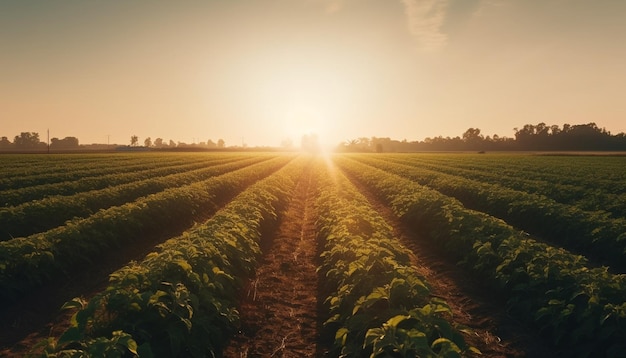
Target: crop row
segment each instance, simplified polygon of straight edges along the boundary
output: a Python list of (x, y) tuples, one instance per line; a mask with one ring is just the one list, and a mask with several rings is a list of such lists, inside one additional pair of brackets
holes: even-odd
[[(168, 175), (161, 176), (154, 173), (145, 173), (139, 176), (135, 175), (119, 175), (117, 179), (127, 181), (124, 177), (138, 178), (146, 178), (114, 186), (110, 186), (103, 189), (80, 192), (74, 195), (62, 196), (52, 196), (10, 207), (0, 208), (0, 237), (1, 241), (45, 231), (61, 225), (68, 219), (86, 217), (100, 210), (119, 205), (135, 200), (140, 197), (159, 192), (168, 188), (186, 185), (235, 170), (271, 158), (258, 156), (245, 160), (232, 161), (226, 164), (211, 166), (206, 163), (202, 163), (199, 169), (194, 169), (198, 164), (185, 168), (176, 168)], [(180, 169), (190, 170), (179, 173)]]
[(543, 180), (528, 178), (524, 169), (519, 167), (517, 171), (511, 170), (505, 173), (493, 167), (486, 165), (479, 167), (471, 164), (433, 162), (420, 160), (421, 158), (414, 156), (388, 156), (384, 159), (398, 163), (418, 167), (475, 180), (499, 185), (520, 191), (535, 193), (546, 196), (560, 202), (568, 204), (574, 204), (579, 200), (587, 195), (591, 188), (566, 184), (555, 183), (554, 181)]
[(29, 154), (13, 154), (0, 156), (0, 164), (6, 167), (4, 178), (24, 177), (45, 174), (50, 172), (67, 170), (79, 168), (86, 168), (93, 167), (93, 162), (105, 159), (110, 163), (116, 166), (145, 161), (145, 159), (135, 155), (115, 154), (79, 154), (81, 155), (65, 154), (61, 155), (53, 154), (44, 156)]
[[(6, 176), (0, 180), (0, 188), (3, 190), (21, 188), (63, 182), (73, 181), (88, 177), (95, 177), (115, 173), (122, 173), (153, 169), (159, 168), (164, 166), (180, 164), (183, 157), (178, 158), (174, 157), (163, 156), (158, 158), (154, 157), (147, 157), (143, 158), (138, 156), (129, 160), (124, 160), (120, 162), (113, 160), (114, 157), (100, 159), (101, 165), (97, 165), (98, 161), (88, 162), (79, 164), (69, 163), (64, 163), (58, 166), (50, 166), (44, 161), (40, 162), (40, 167), (45, 172), (29, 173), (25, 173), (18, 176)], [(194, 162), (202, 161), (201, 157), (187, 157), (184, 161)], [(33, 164), (34, 169), (39, 167)]]
[[(484, 165), (479, 167), (471, 164), (452, 163), (423, 161), (419, 156), (404, 156), (388, 155), (384, 159), (416, 167), (425, 168), (444, 173), (510, 188), (514, 190), (528, 192), (546, 196), (558, 202), (574, 206), (586, 211), (606, 211), (617, 217), (626, 217), (626, 192), (608, 192), (599, 188), (596, 184), (597, 178), (591, 178), (587, 181), (582, 181), (577, 185), (559, 183), (554, 177), (550, 180), (544, 180), (529, 178), (528, 168), (509, 169), (507, 172), (503, 172), (492, 166)], [(611, 188), (615, 187), (614, 181)]]
[[(0, 192), (0, 203), (4, 206), (15, 206), (30, 201), (44, 198), (56, 195), (71, 195), (82, 192), (100, 189), (145, 179), (151, 177), (161, 176), (193, 170), (200, 169), (212, 165), (230, 162), (245, 158), (246, 157), (231, 156), (227, 157), (207, 158), (189, 163), (178, 163), (171, 165), (160, 165), (155, 168), (133, 171), (116, 172), (111, 170), (101, 173), (103, 175), (97, 175), (81, 178), (74, 181), (67, 181), (31, 186), (27, 186)], [(97, 166), (97, 164), (92, 164), (92, 166)]]
[(73, 324), (58, 340), (49, 339), (43, 343), (46, 356), (53, 354), (57, 356), (110, 356), (139, 355), (143, 357), (203, 357), (220, 356), (224, 342), (238, 328), (239, 320), (236, 307), (238, 295), (244, 281), (254, 272), (260, 251), (259, 241), (264, 227), (273, 226), (289, 200), (306, 159), (300, 157), (271, 176), (253, 185), (238, 196), (209, 220), (158, 246), (157, 251), (147, 255), (142, 261), (125, 266), (111, 275), (108, 288), (96, 295), (87, 302), (79, 298), (67, 303), (65, 307), (81, 309), (74, 315)]
[(146, 237), (174, 230), (190, 224), (192, 220), (214, 211), (222, 204), (251, 184), (272, 173), (289, 161), (294, 157), (285, 155), (226, 174), (181, 187), (167, 189), (159, 193), (143, 197), (136, 201), (99, 211), (88, 218), (69, 221), (66, 225), (24, 238), (18, 238), (0, 243), (0, 301), (14, 301), (21, 295), (47, 281), (50, 277), (56, 278), (96, 259), (100, 253), (110, 251)]
[(507, 299), (507, 307), (512, 314), (538, 328), (565, 355), (580, 357), (619, 357), (626, 349), (626, 275), (611, 275), (606, 268), (589, 268), (585, 258), (534, 240), (495, 217), (465, 208), (459, 201), (407, 179), (347, 158), (337, 158), (336, 162), (350, 176), (361, 182), (389, 205), (395, 213), (422, 235), (436, 243), (453, 258), (460, 261), (463, 266), (483, 279)]
[(609, 265), (618, 270), (626, 269), (624, 258), (626, 257), (626, 218), (613, 218), (606, 212), (588, 212), (575, 207), (558, 203), (544, 196), (509, 189), (496, 185), (477, 181), (420, 168), (382, 161), (377, 159), (360, 156), (355, 158), (370, 165), (407, 178), (437, 190), (449, 196), (453, 196), (469, 207), (503, 219), (513, 225), (533, 234), (577, 252), (582, 253), (601, 263)]
[(454, 357), (471, 348), (466, 345), (460, 332), (449, 321), (452, 312), (443, 300), (430, 296), (429, 286), (411, 265), (410, 252), (399, 243), (392, 233), (392, 229), (345, 177), (337, 172), (324, 172), (321, 168), (317, 174), (320, 188), (317, 198), (319, 217), (317, 222), (318, 240), (325, 242), (321, 265), (318, 270), (322, 276), (326, 298), (324, 305), (328, 310), (330, 316), (323, 325), (335, 336), (333, 356), (349, 357), (416, 356), (432, 357), (437, 356)]
[(495, 172), (502, 175), (512, 177), (521, 176), (527, 179), (543, 181), (556, 184), (585, 187), (590, 185), (603, 192), (616, 194), (623, 193), (626, 189), (626, 175), (621, 169), (625, 163), (625, 157), (545, 156), (514, 155), (461, 155), (411, 156), (421, 163), (425, 162), (438, 165), (448, 165), (452, 167), (490, 172)]

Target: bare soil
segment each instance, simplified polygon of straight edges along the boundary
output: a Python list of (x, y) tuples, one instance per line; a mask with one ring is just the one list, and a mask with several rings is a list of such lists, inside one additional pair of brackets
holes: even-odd
[(295, 194), (284, 215), (275, 234), (265, 238), (261, 263), (254, 277), (250, 281), (239, 306), (242, 327), (240, 331), (231, 341), (224, 352), (224, 357), (320, 357), (323, 349), (319, 345), (318, 290), (316, 267), (318, 266), (315, 227), (315, 211), (313, 194), (315, 186), (308, 168), (297, 183)]

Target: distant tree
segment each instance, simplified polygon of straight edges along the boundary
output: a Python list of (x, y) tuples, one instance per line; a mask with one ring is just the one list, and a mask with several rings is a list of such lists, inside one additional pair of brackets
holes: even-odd
[(376, 151), (381, 150), (381, 152), (394, 152), (397, 145), (396, 142), (387, 137), (382, 138), (376, 137), (372, 137), (371, 140), (372, 145), (376, 148)]
[(39, 134), (35, 132), (22, 132), (19, 136), (15, 136), (14, 141), (14, 145), (16, 149), (27, 150), (31, 150), (39, 148), (37, 147), (45, 146), (45, 144), (40, 142), (39, 138)]
[(351, 148), (356, 148), (358, 145), (358, 140), (354, 139), (350, 140), (348, 140), (345, 142), (346, 146), (350, 147)]
[(134, 135), (132, 136), (131, 137), (131, 146), (136, 146), (137, 144), (139, 139), (138, 136)]
[(225, 141), (222, 139), (218, 139), (217, 143), (217, 147), (220, 148), (225, 148)]
[(152, 146), (152, 142), (151, 137), (147, 137), (144, 141), (144, 146), (146, 147), (150, 147)]
[(548, 135), (548, 133), (550, 128), (551, 127), (547, 126), (543, 121), (535, 126), (535, 130), (537, 135), (541, 135), (543, 136)]
[(163, 141), (163, 139), (161, 138), (156, 138), (154, 142), (154, 146), (158, 148), (160, 148), (164, 146)]
[(168, 146), (172, 148), (175, 148), (177, 146), (175, 142), (174, 141), (170, 139), (169, 141), (169, 145)]
[(74, 137), (65, 137), (64, 139), (52, 138), (50, 143), (50, 147), (51, 149), (62, 150), (73, 149), (77, 149), (80, 147), (78, 138)]
[(482, 141), (483, 137), (481, 134), (481, 130), (477, 128), (469, 128), (464, 132), (462, 136), (463, 140), (469, 143), (470, 142)]
[(533, 137), (536, 132), (535, 125), (527, 124), (521, 129), (514, 128), (515, 132), (515, 138), (518, 145), (520, 149), (527, 149), (532, 145)]
[(569, 132), (570, 128), (571, 130), (571, 125), (566, 123), (566, 124), (563, 125), (563, 126), (562, 132), (566, 132), (565, 133)]
[(484, 141), (484, 138), (481, 133), (481, 130), (477, 128), (469, 128), (463, 133), (462, 137), (467, 149), (471, 150), (475, 150), (482, 149), (481, 147)]
[(4, 137), (0, 138), (0, 150), (7, 150), (13, 148), (13, 144), (10, 142), (6, 136), (2, 136)]
[(359, 144), (359, 140), (355, 139), (350, 139), (352, 140), (347, 140), (341, 144), (338, 148), (338, 150), (348, 152), (355, 152), (362, 151), (362, 149), (360, 145)]
[(217, 144), (210, 139), (208, 139), (207, 143), (207, 147), (210, 148), (216, 148), (217, 146)]

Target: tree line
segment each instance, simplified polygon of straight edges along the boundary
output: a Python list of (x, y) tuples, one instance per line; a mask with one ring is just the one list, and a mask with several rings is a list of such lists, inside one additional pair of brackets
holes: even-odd
[[(20, 151), (42, 151), (48, 149), (48, 144), (40, 140), (38, 132), (23, 132), (19, 135), (15, 135), (13, 143), (5, 136), (0, 137), (0, 150), (5, 151), (17, 150)], [(53, 143), (57, 147), (78, 145), (78, 139), (74, 137), (67, 137), (61, 140), (57, 138), (52, 138), (50, 145), (52, 147)]]
[(581, 151), (626, 151), (626, 133), (620, 133), (614, 136), (604, 128), (600, 128), (594, 123), (575, 125), (565, 124), (561, 127), (557, 125), (547, 125), (543, 122), (535, 125), (527, 124), (520, 128), (514, 128), (514, 137), (498, 136), (497, 134), (484, 136), (479, 128), (469, 128), (461, 136), (426, 138), (422, 141), (395, 140), (388, 138), (370, 137), (372, 138), (363, 137), (346, 141), (338, 146), (338, 151), (353, 152), (404, 152), (427, 151)]
[[(390, 138), (372, 137), (363, 137), (347, 141), (338, 145), (336, 150), (347, 152), (404, 152), (427, 151), (626, 151), (626, 133), (621, 133), (614, 135), (593, 123), (574, 125), (566, 124), (562, 126), (540, 123), (535, 125), (527, 124), (520, 128), (514, 128), (514, 137), (500, 136), (496, 134), (491, 136), (482, 134), (480, 128), (469, 128), (460, 136), (426, 138), (422, 141), (395, 140)], [(0, 151), (45, 151), (49, 149), (57, 151), (87, 149), (115, 149), (121, 146), (100, 144), (80, 145), (77, 137), (52, 138), (49, 144), (42, 142), (37, 132), (23, 132), (14, 137), (13, 143), (6, 137), (0, 137)], [(221, 149), (226, 147), (224, 140), (220, 139), (215, 142), (211, 140), (190, 144), (157, 138), (153, 141), (150, 137), (145, 138), (141, 147), (138, 135), (133, 135), (127, 148)], [(314, 150), (319, 147), (318, 138), (314, 135), (305, 135), (300, 146), (305, 150)]]
[[(143, 146), (146, 148), (177, 148), (188, 147), (211, 148), (225, 148), (225, 141), (222, 139), (218, 139), (218, 141), (214, 142), (210, 139), (205, 142), (202, 142), (189, 144), (182, 142), (175, 142), (170, 139), (168, 143), (162, 138), (157, 138), (153, 141), (150, 137), (146, 137), (143, 142)], [(133, 135), (130, 139), (130, 143), (131, 147), (137, 147), (139, 142), (139, 136)]]
[[(56, 138), (52, 138), (49, 143), (43, 142), (37, 132), (23, 132), (13, 138), (11, 142), (8, 137), (4, 136), (0, 137), (0, 151), (17, 151), (21, 152), (28, 151), (61, 151), (84, 150), (99, 150), (120, 148), (119, 144), (95, 144), (83, 145), (79, 144), (79, 139), (75, 137), (66, 137), (62, 139)], [(206, 148), (210, 149), (215, 148), (225, 148), (225, 143), (223, 139), (219, 139), (216, 143), (211, 140), (204, 142), (189, 144), (182, 142), (175, 142), (170, 139), (169, 142), (161, 138), (157, 138), (153, 141), (150, 136), (143, 140), (143, 148)], [(130, 137), (130, 145), (127, 147), (139, 148), (139, 137), (135, 135)]]

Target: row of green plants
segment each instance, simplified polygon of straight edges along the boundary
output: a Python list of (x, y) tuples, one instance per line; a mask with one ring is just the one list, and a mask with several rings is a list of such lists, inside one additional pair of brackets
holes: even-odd
[(317, 199), (318, 215), (317, 228), (319, 241), (325, 243), (318, 270), (326, 299), (324, 305), (329, 317), (324, 324), (327, 334), (335, 336), (331, 356), (346, 357), (459, 357), (470, 352), (479, 353), (476, 349), (467, 346), (460, 331), (451, 321), (452, 313), (445, 301), (430, 295), (429, 285), (411, 264), (409, 251), (400, 244), (393, 234), (392, 229), (368, 202), (342, 174), (331, 171), (320, 164), (317, 172), (318, 188)]
[[(245, 158), (237, 156), (238, 157), (226, 157), (210, 159), (198, 160), (188, 163), (162, 164), (154, 168), (139, 170), (131, 170), (122, 172), (118, 172), (111, 168), (107, 168), (105, 172), (98, 170), (98, 174), (77, 179), (73, 181), (66, 181), (30, 186), (25, 186), (18, 188), (0, 192), (0, 202), (4, 206), (14, 206), (34, 200), (40, 200), (51, 196), (60, 195), (68, 196), (73, 194), (92, 190), (96, 190), (118, 185), (125, 184), (148, 178), (168, 175), (181, 172), (199, 169), (208, 166), (230, 162)], [(106, 162), (92, 162), (93, 169), (103, 166), (107, 167)]]
[[(70, 161), (52, 164), (43, 160), (24, 169), (19, 170), (13, 169), (12, 164), (8, 166), (8, 175), (0, 179), (0, 189), (4, 190), (18, 188), (78, 180), (87, 177), (92, 177), (104, 175), (112, 173), (120, 173), (154, 169), (167, 165), (174, 165), (178, 162), (173, 158), (164, 157), (158, 161), (148, 157), (145, 158), (137, 157), (121, 161), (113, 160), (113, 157), (106, 159), (94, 160), (90, 162), (77, 162)], [(12, 172), (20, 175), (12, 175)]]
[(562, 356), (583, 357), (621, 357), (626, 350), (626, 276), (610, 274), (606, 267), (591, 268), (585, 258), (535, 240), (499, 219), (484, 213), (467, 209), (457, 200), (395, 174), (343, 157), (335, 160), (350, 177), (361, 182), (388, 204), (397, 215), (424, 237), (434, 242), (453, 259), (482, 279), (487, 284), (486, 289), (493, 290), (505, 298), (509, 312), (538, 330), (540, 335), (548, 339)]
[[(16, 237), (21, 237), (45, 231), (64, 224), (69, 219), (87, 217), (100, 210), (130, 202), (140, 197), (159, 192), (168, 188), (186, 185), (229, 172), (271, 158), (258, 156), (253, 158), (233, 161), (229, 163), (218, 165), (212, 165), (208, 163), (195, 164), (191, 167), (178, 167), (157, 173), (144, 173), (139, 176), (132, 174), (121, 174), (115, 175), (116, 179), (129, 182), (118, 185), (111, 185), (102, 189), (89, 190), (66, 196), (56, 195), (10, 207), (0, 208), (0, 242)], [(131, 177), (130, 181), (124, 177)]]
[(66, 308), (79, 308), (72, 318), (72, 325), (58, 339), (50, 338), (35, 348), (43, 349), (42, 357), (211, 357), (220, 356), (225, 342), (239, 327), (239, 315), (236, 307), (241, 287), (254, 271), (261, 252), (259, 244), (262, 232), (274, 226), (291, 197), (297, 179), (301, 174), (307, 159), (300, 157), (271, 176), (251, 186), (214, 215), (211, 219), (160, 245), (140, 262), (131, 263), (111, 274), (108, 288), (88, 300), (77, 298), (67, 303)]
[(594, 187), (606, 193), (618, 194), (626, 191), (626, 175), (622, 169), (626, 163), (626, 157), (596, 156), (581, 156), (504, 154), (483, 155), (471, 154), (441, 154), (437, 155), (407, 155), (407, 157), (419, 157), (419, 162), (427, 162), (439, 165), (443, 164), (466, 169), (476, 169), (484, 171), (492, 171), (507, 176), (517, 176), (522, 172), (524, 178), (566, 185), (584, 187), (593, 183)]
[(473, 163), (453, 163), (430, 161), (423, 161), (418, 157), (396, 156), (392, 156), (385, 159), (398, 163), (432, 170), (492, 184), (496, 184), (516, 190), (544, 195), (556, 201), (567, 204), (574, 204), (582, 198), (584, 198), (592, 188), (559, 183), (552, 181), (530, 178), (525, 174), (526, 170), (520, 167), (515, 170), (502, 171), (496, 166), (483, 165), (481, 166), (473, 165)]
[(72, 170), (89, 170), (93, 168), (93, 162), (101, 161), (106, 158), (108, 163), (115, 167), (136, 164), (146, 160), (137, 156), (131, 156), (124, 154), (114, 156), (110, 154), (82, 154), (78, 155), (70, 154), (53, 154), (42, 156), (39, 154), (12, 154), (0, 156), (0, 165), (6, 166), (6, 173), (1, 182), (0, 188), (5, 187), (4, 180), (12, 180), (19, 177), (28, 177), (41, 175), (45, 175), (52, 172), (62, 172)]
[(57, 279), (78, 269), (82, 266), (94, 264), (102, 252), (120, 249), (137, 240), (145, 240), (152, 236), (183, 229), (195, 220), (214, 212), (222, 205), (251, 184), (271, 174), (294, 158), (292, 156), (282, 155), (273, 159), (256, 164), (219, 176), (188, 185), (165, 190), (122, 205), (99, 211), (88, 218), (69, 221), (63, 226), (27, 237), (0, 242), (0, 302), (13, 302), (23, 295), (53, 278)]
[[(614, 193), (603, 190), (597, 186), (597, 178), (590, 178), (586, 181), (581, 181), (579, 185), (560, 183), (553, 178), (551, 180), (528, 178), (528, 168), (520, 167), (503, 171), (492, 165), (475, 166), (471, 164), (423, 161), (421, 157), (415, 156), (388, 156), (384, 159), (399, 163), (406, 164), (416, 167), (425, 168), (457, 176), (506, 187), (515, 190), (543, 195), (560, 203), (575, 206), (586, 211), (606, 211), (611, 213), (613, 217), (626, 217), (626, 192)], [(498, 161), (497, 157), (494, 162)]]
[(354, 158), (365, 163), (410, 179), (437, 190), (446, 195), (455, 197), (470, 208), (482, 211), (505, 220), (510, 224), (553, 243), (564, 246), (573, 251), (581, 253), (599, 263), (611, 266), (614, 270), (623, 272), (626, 268), (626, 218), (614, 218), (605, 211), (587, 212), (577, 207), (558, 203), (544, 196), (510, 189), (497, 185), (477, 181), (426, 169), (389, 162), (370, 157), (359, 156)]

